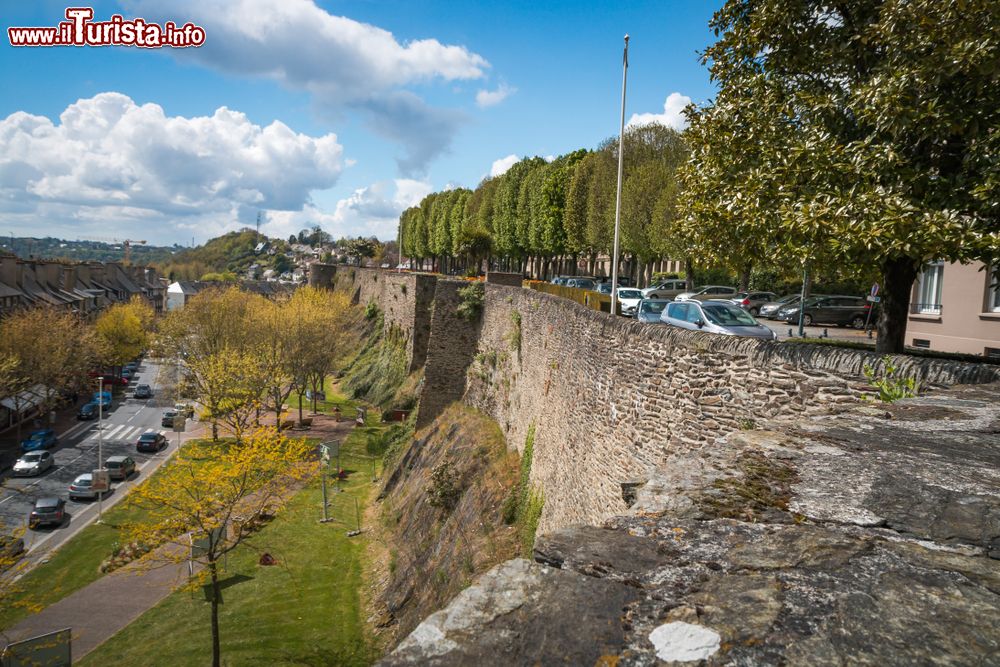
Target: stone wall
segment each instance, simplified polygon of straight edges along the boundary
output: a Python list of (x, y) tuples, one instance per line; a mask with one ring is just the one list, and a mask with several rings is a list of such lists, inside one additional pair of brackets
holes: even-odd
[(459, 316), (457, 309), (461, 301), (459, 290), (471, 285), (468, 281), (442, 280), (437, 282), (430, 328), (431, 333), (427, 351), (427, 360), (434, 360), (425, 366), (424, 388), (421, 393), (417, 419), (417, 428), (427, 425), (450, 404), (463, 398), (465, 390), (467, 373), (474, 360), (478, 345), (482, 318), (478, 317), (470, 321)]
[[(869, 387), (862, 374), (865, 363), (880, 364), (874, 354), (841, 348), (775, 343), (683, 331), (610, 317), (557, 297), (512, 287), (486, 285), (482, 319), (471, 323), (454, 315), (460, 282), (438, 281), (419, 420), (426, 425), (451, 401), (459, 397), (493, 417), (502, 427), (510, 445), (521, 449), (530, 424), (536, 424), (532, 479), (546, 497), (539, 533), (575, 523), (595, 524), (625, 511), (621, 483), (642, 481), (680, 455), (689, 460), (725, 434), (782, 418), (825, 412), (840, 405), (854, 404)], [(998, 379), (997, 367), (904, 358), (899, 358), (903, 373), (915, 374), (926, 383), (988, 382)]]
[(437, 278), (428, 274), (400, 273), (374, 269), (318, 264), (310, 266), (310, 285), (340, 289), (350, 293), (353, 302), (362, 306), (374, 302), (383, 312), (385, 329), (395, 328), (404, 334), (410, 373), (424, 365), (431, 328), (430, 317)]

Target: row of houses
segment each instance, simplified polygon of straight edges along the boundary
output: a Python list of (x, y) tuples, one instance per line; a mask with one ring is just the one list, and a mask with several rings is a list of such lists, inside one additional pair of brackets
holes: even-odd
[(86, 316), (100, 311), (114, 303), (126, 302), (137, 296), (146, 300), (157, 313), (162, 313), (165, 305), (166, 285), (154, 269), (140, 266), (128, 266), (112, 262), (105, 263), (97, 262), (72, 263), (63, 261), (32, 259), (24, 260), (12, 255), (0, 256), (0, 317), (19, 309), (37, 306), (46, 306), (64, 309)]

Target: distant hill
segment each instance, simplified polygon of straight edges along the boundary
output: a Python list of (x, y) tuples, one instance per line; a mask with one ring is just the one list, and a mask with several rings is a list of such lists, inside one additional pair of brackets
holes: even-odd
[[(8, 251), (24, 259), (34, 258), (41, 259), (62, 259), (74, 261), (122, 261), (124, 257), (124, 248), (122, 244), (87, 240), (68, 240), (51, 237), (36, 238), (32, 237), (0, 237), (0, 250)], [(131, 248), (131, 260), (133, 264), (149, 265), (168, 261), (173, 254), (183, 249), (177, 245), (170, 247), (133, 244)]]
[[(272, 267), (280, 272), (292, 268), (292, 261), (284, 255), (288, 248), (287, 242), (279, 239), (271, 239), (250, 229), (244, 229), (209, 240), (203, 245), (187, 249), (183, 249), (158, 265), (164, 275), (174, 280), (196, 280), (209, 273), (231, 273), (242, 276), (254, 264), (259, 264), (261, 271)], [(262, 242), (267, 242), (267, 248), (277, 250), (273, 255), (264, 251), (256, 254), (255, 249)]]

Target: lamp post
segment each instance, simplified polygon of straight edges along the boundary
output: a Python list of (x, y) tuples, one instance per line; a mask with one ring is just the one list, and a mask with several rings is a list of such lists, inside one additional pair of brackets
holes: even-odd
[(617, 181), (617, 186), (612, 264), (611, 305), (611, 315), (616, 316), (618, 299), (617, 294), (618, 266), (622, 185), (623, 162), (624, 146), (625, 106), (628, 61), (627, 57), (629, 37), (627, 33), (624, 37), (622, 96), (621, 106), (620, 129)]
[[(97, 470), (103, 470), (103, 376), (97, 376), (98, 392), (98, 405), (99, 414), (97, 430), (98, 432), (98, 461)], [(98, 500), (99, 514), (97, 522), (101, 524), (103, 511), (103, 491), (98, 491)], [(92, 483), (96, 480), (92, 479)]]

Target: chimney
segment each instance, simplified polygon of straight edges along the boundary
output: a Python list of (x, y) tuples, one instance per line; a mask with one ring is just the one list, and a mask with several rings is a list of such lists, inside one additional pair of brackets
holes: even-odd
[(18, 279), (19, 263), (16, 257), (12, 256), (0, 256), (0, 281), (11, 288), (15, 288), (19, 287), (20, 283)]

